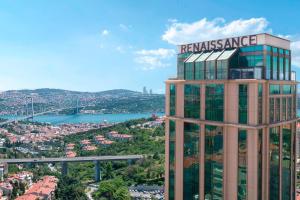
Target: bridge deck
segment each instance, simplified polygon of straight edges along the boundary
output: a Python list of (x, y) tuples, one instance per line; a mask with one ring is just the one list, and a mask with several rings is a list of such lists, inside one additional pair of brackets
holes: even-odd
[(65, 162), (82, 162), (101, 161), (112, 161), (131, 160), (137, 160), (143, 158), (143, 156), (141, 155), (122, 155), (118, 156), (98, 156), (82, 157), (66, 158), (68, 157), (50, 158), (36, 158), (8, 159), (0, 159), (0, 163), (14, 164), (31, 163), (46, 163)]

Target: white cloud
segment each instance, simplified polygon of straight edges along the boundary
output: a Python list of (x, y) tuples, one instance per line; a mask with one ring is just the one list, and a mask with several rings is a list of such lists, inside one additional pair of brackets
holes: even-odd
[(118, 46), (115, 48), (118, 52), (123, 53), (125, 52), (122, 46)]
[[(208, 20), (207, 18), (203, 18), (197, 21), (190, 23), (186, 23), (180, 22), (175, 19), (169, 19), (168, 21), (169, 25), (168, 25), (167, 29), (162, 36), (162, 39), (167, 42), (175, 45), (203, 41), (222, 38), (253, 34), (261, 33), (265, 32), (272, 33), (272, 29), (269, 27), (269, 23), (266, 18), (261, 18), (239, 19), (227, 22), (224, 18), (216, 18), (212, 20)], [(299, 37), (290, 34), (288, 35), (279, 35), (277, 36), (291, 40), (292, 62), (292, 66), (300, 67), (300, 42)]]
[(124, 24), (119, 24), (119, 27), (124, 31), (129, 31), (131, 28), (130, 24), (129, 26)]
[(145, 70), (151, 70), (168, 66), (170, 65), (169, 61), (175, 54), (176, 53), (174, 49), (170, 49), (158, 48), (160, 49), (150, 50), (144, 50), (146, 49), (140, 50), (135, 52), (136, 55), (135, 62), (142, 65), (142, 69)]
[(300, 40), (296, 41), (291, 44), (292, 58), (292, 65), (299, 67), (300, 67)]
[(221, 18), (216, 18), (211, 21), (205, 18), (198, 21), (190, 23), (183, 23), (173, 19), (168, 21), (170, 24), (165, 32), (162, 36), (163, 40), (168, 42), (168, 43), (177, 45), (179, 44), (195, 42), (221, 38), (252, 34), (257, 33), (268, 32), (272, 32), (272, 30), (268, 28), (268, 21), (264, 18), (239, 19), (226, 23), (225, 19)]
[(101, 33), (102, 36), (105, 36), (109, 34), (109, 31), (106, 29), (104, 29)]

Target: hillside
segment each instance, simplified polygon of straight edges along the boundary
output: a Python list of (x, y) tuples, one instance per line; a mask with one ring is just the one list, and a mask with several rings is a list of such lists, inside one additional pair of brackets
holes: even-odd
[[(110, 90), (98, 92), (81, 92), (57, 89), (41, 88), (43, 89), (29, 90), (11, 90), (0, 93), (0, 114), (23, 114), (27, 113), (26, 105), (29, 107), (28, 111), (30, 114), (31, 102), (31, 97), (33, 100), (35, 113), (64, 107), (76, 107), (78, 100), (78, 105), (80, 108), (80, 112), (87, 113), (122, 113), (145, 112), (164, 112), (164, 95), (160, 94), (145, 95), (140, 92), (122, 89)], [(72, 111), (64, 111), (64, 113), (74, 112)]]

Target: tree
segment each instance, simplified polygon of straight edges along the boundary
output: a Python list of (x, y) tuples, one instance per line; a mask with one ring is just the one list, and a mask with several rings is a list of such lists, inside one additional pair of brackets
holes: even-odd
[(84, 191), (84, 189), (83, 185), (81, 185), (80, 181), (72, 177), (66, 176), (60, 176), (57, 188), (55, 192), (55, 196), (57, 200), (86, 200), (88, 199)]
[(130, 200), (130, 195), (128, 191), (128, 189), (124, 181), (120, 178), (114, 178), (116, 179), (105, 180), (107, 181), (102, 181), (99, 186), (99, 188), (93, 195), (94, 198), (98, 200), (102, 199), (115, 200)]
[(128, 190), (128, 188), (124, 187), (120, 187), (120, 189), (119, 187), (113, 195), (114, 199), (117, 200), (130, 200), (131, 198), (130, 199), (130, 194)]

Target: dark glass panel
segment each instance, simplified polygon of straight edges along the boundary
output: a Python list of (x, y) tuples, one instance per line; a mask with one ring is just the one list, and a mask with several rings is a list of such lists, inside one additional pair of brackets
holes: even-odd
[(200, 85), (193, 84), (186, 84), (184, 87), (184, 117), (187, 118), (195, 118), (199, 119), (200, 117)]
[(269, 132), (269, 145), (270, 165), (269, 184), (269, 199), (272, 200), (278, 200), (279, 198), (279, 179), (280, 181), (279, 172), (279, 167), (280, 163), (279, 159), (280, 133), (279, 134), (280, 128), (278, 127), (273, 127), (275, 128), (270, 128)]
[(291, 124), (287, 124), (289, 125), (284, 125), (282, 131), (282, 199), (285, 200), (290, 200), (291, 198), (291, 172), (292, 170), (291, 161), (292, 143), (291, 145), (292, 133), (292, 128)]
[(205, 195), (205, 200), (223, 200), (223, 131), (222, 127), (206, 125), (205, 128), (205, 185), (204, 189)]
[(175, 137), (176, 129), (176, 125), (175, 121), (171, 120), (169, 122), (169, 200), (174, 200), (175, 198), (175, 161), (175, 157), (176, 135)]
[(170, 116), (172, 116), (176, 115), (176, 88), (175, 84), (170, 84)]
[(224, 85), (222, 84), (208, 84), (206, 86), (205, 109), (205, 118), (206, 120), (219, 121), (223, 121), (224, 103)]
[(245, 200), (247, 197), (247, 131), (245, 130), (239, 130), (238, 137), (238, 196), (237, 194), (238, 200)]
[(199, 136), (200, 129), (199, 125), (190, 123), (184, 123), (184, 145), (183, 176), (183, 199), (187, 199), (192, 200), (199, 199), (199, 161), (200, 163), (199, 156), (199, 143), (200, 145)]

